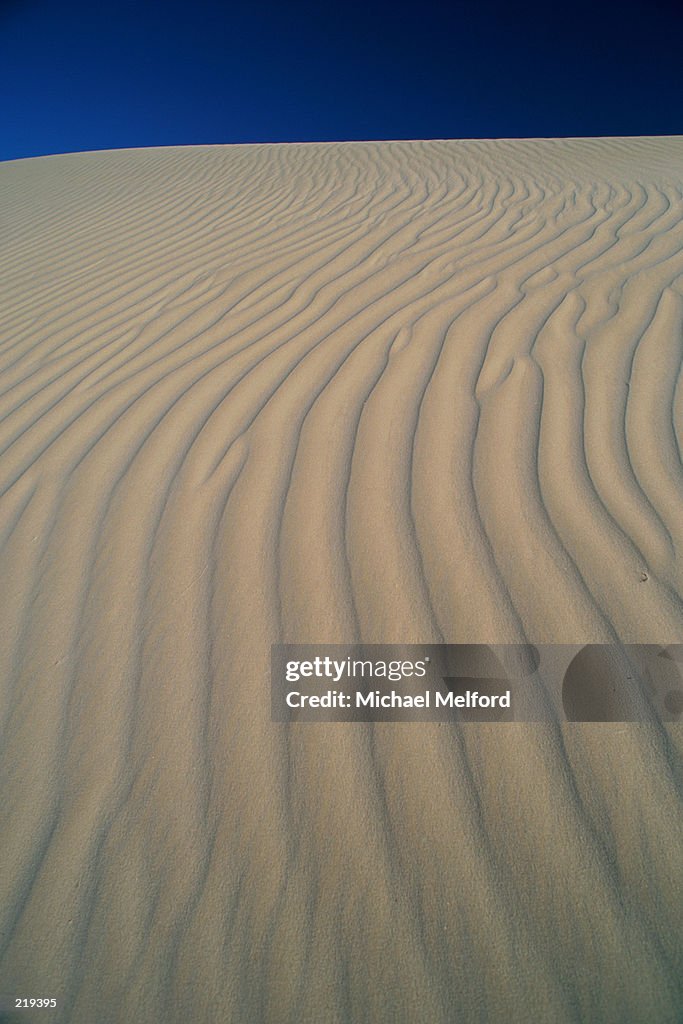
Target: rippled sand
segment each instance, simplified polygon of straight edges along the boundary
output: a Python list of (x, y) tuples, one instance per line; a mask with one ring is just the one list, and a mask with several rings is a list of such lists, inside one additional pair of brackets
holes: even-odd
[(683, 385), (683, 138), (244, 146), (102, 152), (0, 164), (0, 994), (12, 1022), (14, 997), (57, 997), (57, 1011), (17, 1011), (16, 1019), (85, 1024), (357, 1024), (570, 1024), (679, 1024), (682, 1015), (683, 733), (679, 725), (274, 725), (270, 719), (269, 646), (274, 642), (681, 642), (683, 638)]

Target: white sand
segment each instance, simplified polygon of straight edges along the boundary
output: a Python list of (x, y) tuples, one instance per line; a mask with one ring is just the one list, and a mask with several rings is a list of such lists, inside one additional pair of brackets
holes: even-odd
[(59, 1010), (15, 1019), (102, 1024), (234, 1024), (515, 1024), (676, 1024), (683, 1014), (681, 728), (628, 725), (272, 725), (269, 704), (269, 654), (273, 641), (680, 642), (683, 638), (683, 385), (683, 138), (285, 145), (126, 151), (53, 157), (0, 164), (0, 997), (57, 997)]

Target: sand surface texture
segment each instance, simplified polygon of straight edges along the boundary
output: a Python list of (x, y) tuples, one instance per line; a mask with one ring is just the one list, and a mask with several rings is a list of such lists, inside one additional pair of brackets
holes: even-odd
[[(683, 138), (275, 145), (103, 152), (10, 162), (0, 166), (0, 992), (7, 1020), (91, 1024), (355, 1024), (678, 1023), (683, 1012), (681, 730), (678, 725), (275, 725), (270, 721), (269, 645), (291, 642), (681, 642), (683, 638), (683, 385)], [(58, 1010), (13, 1015), (14, 997), (56, 997)]]

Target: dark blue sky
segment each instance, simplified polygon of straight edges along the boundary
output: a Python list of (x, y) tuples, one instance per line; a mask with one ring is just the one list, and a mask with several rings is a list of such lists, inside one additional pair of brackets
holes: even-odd
[(265, 5), (221, 3), (216, 0), (139, 0), (133, 2), (30, 0), (0, 0), (0, 159), (91, 149), (183, 144), (321, 140), (667, 134), (683, 134), (683, 5), (665, 0), (646, 0), (615, 5), (580, 0), (520, 6), (493, 2), (392, 4), (353, 0), (283, 1)]

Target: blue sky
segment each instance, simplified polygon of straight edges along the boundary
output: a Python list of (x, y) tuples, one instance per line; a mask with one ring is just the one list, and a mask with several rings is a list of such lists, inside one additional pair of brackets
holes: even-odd
[(238, 142), (367, 139), (683, 134), (683, 5), (658, 0), (613, 5), (584, 1), (517, 6), (493, 2), (392, 4), (353, 0), (239, 5), (209, 0), (182, 3), (177, 0), (87, 3), (80, 0), (0, 0), (0, 159), (104, 148)]

